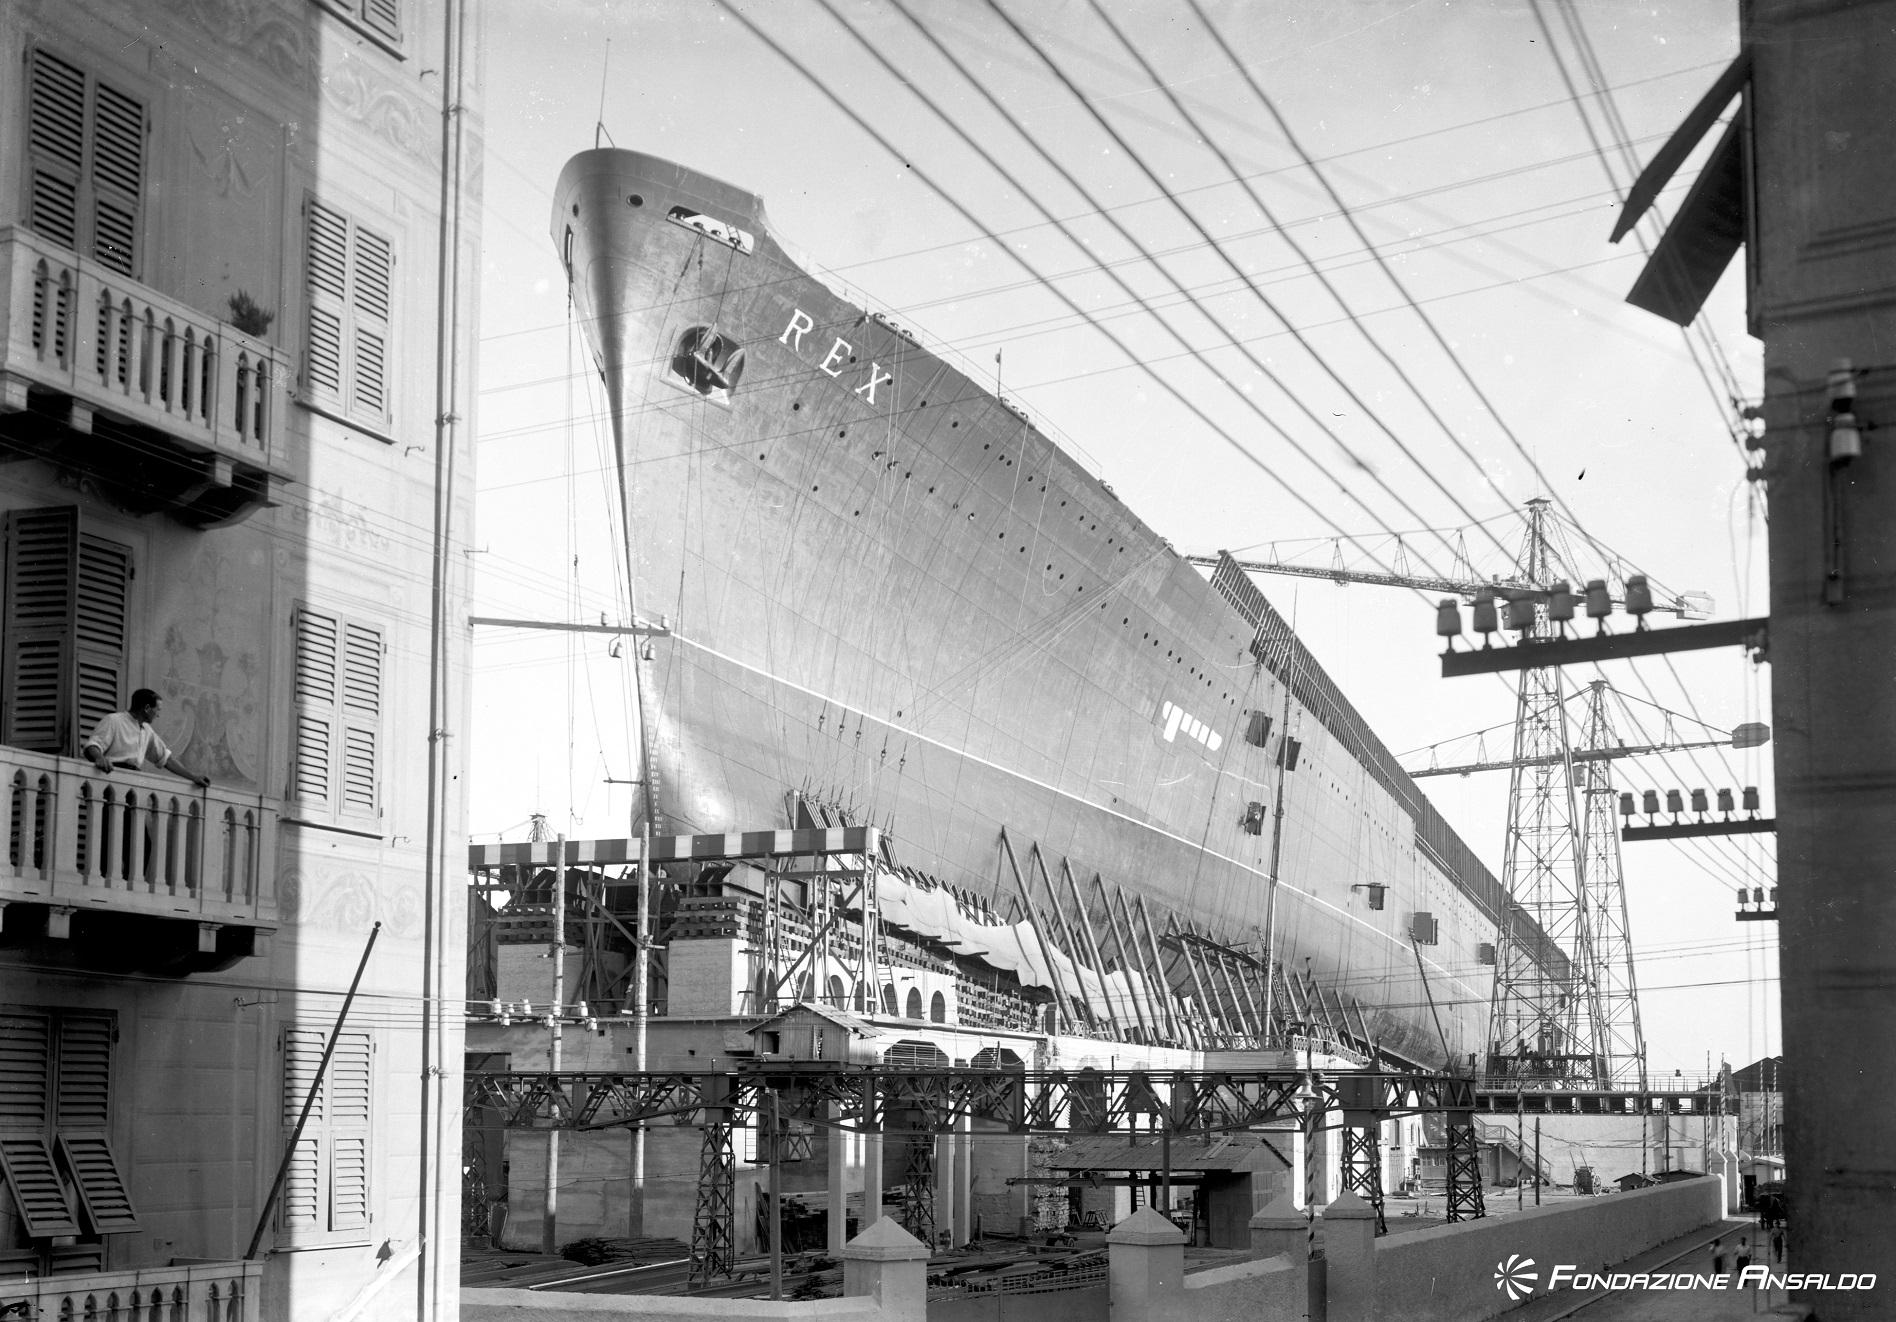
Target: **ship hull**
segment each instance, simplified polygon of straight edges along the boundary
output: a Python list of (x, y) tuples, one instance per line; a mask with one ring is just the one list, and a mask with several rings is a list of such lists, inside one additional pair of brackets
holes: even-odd
[(1228, 946), (1261, 950), (1268, 927), (1279, 964), (1327, 987), (1384, 1051), (1421, 1064), (1463, 1063), (1482, 1046), (1491, 975), (1479, 947), (1494, 941), (1499, 888), (1440, 820), (1247, 580), (1223, 571), (1210, 583), (1031, 423), (886, 320), (870, 316), (808, 276), (774, 243), (757, 197), (654, 157), (608, 149), (569, 162), (556, 194), (554, 231), (605, 386), (622, 477), (637, 609), (671, 628), (652, 642), (643, 678), (654, 800), (669, 830), (723, 831), (783, 820), (787, 795), (802, 794), (888, 828), (901, 862), (994, 902), (1046, 903), (1029, 868), (1024, 890), (1000, 847), (1004, 833), (1020, 866), (1035, 846), (1057, 883), (1061, 865), (1135, 898), (1159, 934), (1174, 925)]

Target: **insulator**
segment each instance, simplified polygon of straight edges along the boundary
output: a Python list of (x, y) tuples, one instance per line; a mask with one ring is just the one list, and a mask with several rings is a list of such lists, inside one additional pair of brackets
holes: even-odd
[(1827, 376), (1828, 392), (1832, 411), (1839, 413), (1851, 411), (1856, 395), (1856, 389), (1852, 359), (1839, 357), (1834, 363)]
[(1585, 591), (1586, 611), (1589, 618), (1601, 619), (1610, 615), (1612, 608), (1611, 597), (1604, 579), (1594, 579), (1587, 582)]
[(490, 1015), (498, 1017), (502, 1012), (502, 1007), (500, 1002), (496, 999), (489, 1002), (487, 1012)]
[(1833, 462), (1857, 458), (1862, 454), (1861, 432), (1856, 415), (1847, 411), (1833, 415), (1828, 434), (1828, 455)]
[(577, 1004), (576, 1015), (581, 1018), (591, 1018), (587, 1002), (581, 999)]
[(1517, 632), (1525, 632), (1531, 630), (1535, 621), (1536, 603), (1531, 597), (1522, 596), (1508, 599), (1505, 606), (1506, 627)]
[(1473, 607), (1473, 630), (1485, 636), (1490, 635), (1498, 628), (1496, 608), (1492, 594), (1485, 591), (1478, 594)]
[(1551, 587), (1548, 602), (1548, 615), (1550, 622), (1563, 623), (1573, 620), (1575, 613), (1575, 599), (1569, 583), (1565, 580), (1556, 580)]
[(1748, 889), (1740, 886), (1737, 890), (1737, 902), (1742, 907), (1748, 903)]
[(505, 1027), (510, 1027), (512, 1023), (512, 1017), (503, 1011), (499, 1019), (500, 1026)]
[(1667, 790), (1666, 795), (1666, 805), (1667, 811), (1675, 815), (1683, 811), (1684, 804), (1681, 792), (1677, 790)]
[(1644, 790), (1642, 798), (1642, 811), (1649, 817), (1657, 814), (1660, 809), (1658, 794), (1653, 790)]
[(1692, 810), (1696, 813), (1702, 815), (1709, 810), (1708, 793), (1703, 789), (1692, 789), (1691, 794)]
[(1462, 628), (1458, 601), (1453, 598), (1444, 598), (1438, 603), (1436, 630), (1439, 637), (1454, 638), (1461, 634)]
[(1722, 788), (1717, 791), (1717, 805), (1720, 812), (1729, 815), (1734, 809), (1734, 797), (1732, 791), (1727, 788)]
[(1742, 793), (1742, 806), (1746, 811), (1755, 812), (1759, 810), (1760, 806), (1759, 792), (1756, 787), (1744, 787)]
[(1646, 575), (1632, 575), (1627, 579), (1625, 608), (1627, 613), (1641, 618), (1654, 608), (1649, 584)]
[(1631, 792), (1622, 792), (1619, 796), (1619, 810), (1622, 816), (1629, 817), (1633, 816), (1636, 810), (1634, 797)]
[(1778, 887), (1773, 887), (1769, 889), (1770, 902), (1774, 908), (1778, 902)]
[(1764, 889), (1761, 887), (1754, 889), (1752, 893), (1754, 905), (1762, 905), (1764, 902)]

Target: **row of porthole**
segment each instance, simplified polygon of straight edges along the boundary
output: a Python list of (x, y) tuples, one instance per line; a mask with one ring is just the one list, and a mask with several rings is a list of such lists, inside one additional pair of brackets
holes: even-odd
[[(1087, 524), (1088, 515), (1083, 510), (1077, 515), (1079, 523), (1087, 525), (1089, 531), (1097, 532), (1097, 523)], [(1209, 675), (1200, 675), (1195, 666), (1189, 669), (1193, 677), (1202, 679), (1207, 688), (1213, 687)], [(1168, 648), (1167, 657), (1183, 664), (1183, 654), (1174, 655)], [(1227, 704), (1236, 702), (1234, 696), (1227, 692), (1222, 695)], [(847, 428), (838, 428), (838, 438), (847, 438)], [(802, 407), (800, 401), (792, 401), (792, 411), (799, 411)], [(1003, 530), (997, 533), (997, 540), (1004, 541), (1007, 533)], [(1011, 467), (1013, 461), (1003, 456), (996, 456)], [(912, 477), (912, 469), (904, 472), (904, 481)], [(1124, 554), (1125, 546), (1116, 546), (1116, 554)], [(1084, 593), (1084, 585), (1076, 585), (1075, 593)], [(1043, 572), (1053, 572), (1053, 565), (1048, 562)], [(811, 489), (814, 494), (820, 490), (820, 484), (813, 484)], [(851, 517), (860, 517), (862, 509), (855, 509)], [(1027, 547), (1023, 545), (1018, 548), (1019, 554), (1025, 554)], [(1110, 535), (1106, 541), (1113, 546), (1116, 539)], [(952, 427), (959, 427), (959, 419), (950, 421)], [(930, 486), (927, 494), (935, 494), (937, 488)], [(983, 443), (983, 450), (991, 449), (991, 443)], [(1058, 581), (1064, 581), (1065, 573), (1058, 573)], [(976, 515), (971, 511), (967, 517), (972, 521)], [(871, 458), (880, 458), (881, 452), (876, 452)], [(1064, 498), (1060, 503), (1063, 508), (1068, 504)], [(918, 407), (927, 407), (924, 399)], [(759, 454), (760, 461), (765, 460), (765, 454)], [(1105, 609), (1107, 603), (1101, 602), (1101, 610)], [(1149, 632), (1141, 637), (1151, 639)], [(1156, 648), (1158, 640), (1150, 639)], [(1129, 617), (1121, 623), (1129, 625)]]

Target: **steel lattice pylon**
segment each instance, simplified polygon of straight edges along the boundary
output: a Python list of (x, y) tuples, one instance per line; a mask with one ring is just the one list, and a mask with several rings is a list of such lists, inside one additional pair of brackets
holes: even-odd
[(730, 1109), (719, 1108), (704, 1127), (696, 1213), (694, 1217), (688, 1282), (692, 1286), (704, 1286), (719, 1278), (730, 1278), (734, 1259), (734, 1206), (735, 1160)]
[[(1581, 874), (1585, 906), (1591, 921), (1597, 1053), (1603, 1060), (1602, 1087), (1646, 1089), (1647, 1085), (1646, 1057), (1640, 1015), (1620, 851), (1620, 825), (1615, 816), (1615, 796), (1606, 760), (1587, 761), (1583, 772), (1585, 829), (1582, 839)], [(1602, 679), (1588, 685), (1583, 747), (1601, 751), (1619, 746), (1605, 703), (1610, 687)]]
[[(1607, 1066), (1599, 1045), (1601, 1012), (1593, 920), (1582, 865), (1585, 810), (1570, 745), (1563, 679), (1557, 667), (1523, 670), (1517, 706), (1503, 880), (1508, 907), (1500, 925), (1486, 1073), (1490, 1087), (1597, 1088), (1608, 1086)], [(1553, 545), (1547, 500), (1529, 501), (1529, 524), (1516, 578), (1537, 589), (1551, 585), (1569, 557)], [(1520, 645), (1527, 647), (1558, 634), (1539, 605)]]
[(1380, 1121), (1372, 1116), (1367, 1123), (1346, 1123), (1343, 1130), (1342, 1179), (1344, 1187), (1356, 1193), (1374, 1208), (1377, 1235), (1387, 1234), (1381, 1173), (1381, 1155), (1379, 1139)]
[(908, 1138), (903, 1184), (898, 1195), (901, 1205), (900, 1221), (905, 1230), (924, 1245), (934, 1247), (936, 1231), (935, 1210), (934, 1152), (935, 1140), (932, 1134), (915, 1134)]

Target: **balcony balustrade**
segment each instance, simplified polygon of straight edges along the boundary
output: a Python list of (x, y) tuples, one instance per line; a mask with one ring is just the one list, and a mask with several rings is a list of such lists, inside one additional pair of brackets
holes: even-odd
[(270, 483), (288, 479), (282, 414), (292, 371), (282, 351), (21, 228), (0, 227), (0, 411), (0, 441), (92, 474), (119, 487), (127, 497), (201, 527), (233, 522), (270, 501)]
[(46, 1277), (0, 1280), (0, 1315), (14, 1314), (32, 1319), (123, 1319), (132, 1322), (162, 1319), (205, 1319), (214, 1322), (261, 1322), (262, 1263), (235, 1261)]
[(0, 746), (0, 777), (4, 778), (8, 830), (5, 856), (0, 857), (0, 904), (48, 905), (48, 935), (66, 937), (73, 913), (99, 911), (197, 922), (200, 952), (215, 952), (218, 927), (274, 928), (277, 916), (273, 868), (279, 805), (259, 795), (217, 786), (199, 789), (169, 774), (117, 769), (107, 776), (85, 761)]

